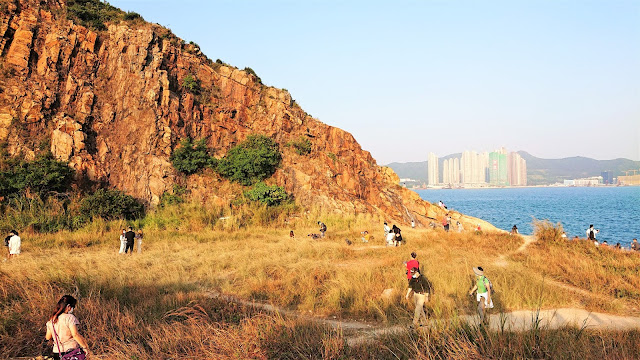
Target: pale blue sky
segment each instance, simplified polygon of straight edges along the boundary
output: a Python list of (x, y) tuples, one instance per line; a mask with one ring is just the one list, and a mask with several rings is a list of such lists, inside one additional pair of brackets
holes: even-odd
[(239, 68), (252, 67), (267, 85), (288, 89), (303, 109), (323, 122), (349, 131), (382, 164), (397, 161), (425, 161), (430, 150), (440, 156), (465, 150), (492, 150), (503, 145), (510, 150), (525, 150), (538, 157), (555, 158), (580, 155), (601, 159), (624, 157), (640, 161), (640, 0), (573, 1), (563, 0), (480, 1), (426, 0), (417, 1), (253, 0), (200, 1), (192, 0), (111, 0), (110, 4), (141, 14), (146, 20), (166, 26), (183, 39), (196, 42), (209, 58), (222, 60)]

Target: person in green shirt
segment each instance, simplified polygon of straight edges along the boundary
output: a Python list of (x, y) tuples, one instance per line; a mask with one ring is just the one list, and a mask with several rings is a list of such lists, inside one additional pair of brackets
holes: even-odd
[(469, 295), (473, 295), (474, 290), (478, 292), (476, 296), (478, 303), (478, 313), (480, 317), (481, 322), (485, 322), (485, 309), (490, 309), (494, 307), (491, 297), (491, 284), (488, 278), (484, 276), (484, 272), (482, 267), (474, 267), (473, 271), (475, 275), (475, 283), (472, 289), (470, 290)]

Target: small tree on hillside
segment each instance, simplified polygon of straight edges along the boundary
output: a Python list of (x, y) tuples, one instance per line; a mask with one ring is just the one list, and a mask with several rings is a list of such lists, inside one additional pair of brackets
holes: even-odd
[(205, 139), (201, 139), (193, 143), (190, 138), (182, 140), (180, 147), (174, 150), (169, 158), (175, 169), (188, 175), (195, 173), (208, 166), (212, 166), (216, 160), (210, 156)]
[(272, 139), (262, 135), (250, 135), (245, 141), (230, 149), (227, 155), (218, 162), (217, 170), (222, 176), (232, 181), (238, 182), (243, 185), (249, 185), (267, 178), (273, 174), (279, 165), (282, 159), (278, 144)]

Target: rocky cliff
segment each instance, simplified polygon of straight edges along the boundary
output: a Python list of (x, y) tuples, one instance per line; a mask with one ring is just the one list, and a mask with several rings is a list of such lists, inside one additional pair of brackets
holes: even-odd
[[(283, 150), (283, 163), (271, 181), (283, 186), (300, 204), (349, 213), (382, 212), (389, 220), (406, 223), (413, 218), (420, 225), (442, 215), (440, 209), (420, 199), (418, 195), (397, 185), (398, 177), (388, 168), (378, 166), (370, 154), (362, 149), (350, 133), (324, 124), (310, 116), (298, 106), (287, 91), (265, 86), (254, 74), (208, 60), (195, 45), (186, 44), (162, 27), (142, 22), (121, 21), (108, 23), (106, 30), (94, 31), (67, 19), (65, 1), (3, 0), (0, 4), (0, 138), (10, 153), (33, 157), (38, 150), (49, 149), (58, 158), (69, 162), (81, 177), (118, 188), (152, 205), (157, 203), (164, 192), (170, 189), (179, 177), (169, 161), (169, 155), (182, 138), (204, 139), (222, 157), (229, 148), (252, 133), (264, 134), (278, 142)], [(301, 138), (310, 139), (313, 151), (307, 156), (299, 155), (283, 145)], [(212, 192), (222, 180), (211, 181), (193, 174), (189, 184), (210, 184)], [(199, 91), (185, 88), (183, 80), (188, 77), (197, 80)], [(467, 225), (483, 222), (456, 214)]]

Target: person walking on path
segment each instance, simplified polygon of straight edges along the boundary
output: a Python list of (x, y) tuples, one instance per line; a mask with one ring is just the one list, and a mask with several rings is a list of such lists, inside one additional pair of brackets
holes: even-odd
[(415, 251), (410, 254), (412, 258), (404, 263), (406, 267), (406, 273), (408, 281), (410, 281), (412, 277), (411, 273), (411, 269), (415, 267), (419, 269), (420, 267), (419, 261), (416, 259), (417, 255)]
[(17, 257), (21, 252), (21, 239), (18, 235), (18, 232), (15, 230), (11, 230), (10, 234), (9, 235), (7, 246), (8, 246), (8, 253), (7, 258), (9, 259)]
[(135, 237), (137, 244), (137, 252), (140, 254), (142, 251), (142, 242), (144, 235), (143, 236), (143, 231), (140, 229), (139, 229)]
[(387, 223), (388, 222), (384, 222), (384, 238), (387, 239), (387, 236), (391, 230)]
[(418, 326), (422, 318), (426, 322), (427, 318), (424, 309), (425, 303), (429, 301), (429, 294), (431, 291), (431, 287), (429, 281), (420, 272), (418, 267), (413, 267), (410, 271), (411, 277), (409, 280), (409, 284), (405, 299), (409, 300), (409, 296), (413, 291), (413, 294), (415, 305), (413, 322), (413, 326)]
[(474, 267), (473, 271), (475, 275), (475, 284), (471, 290), (470, 289), (469, 295), (473, 295), (474, 290), (478, 292), (476, 298), (478, 302), (477, 312), (480, 317), (481, 322), (485, 322), (486, 309), (490, 309), (494, 307), (491, 296), (492, 288), (491, 283), (488, 278), (484, 276), (484, 272), (482, 267)]
[(126, 245), (126, 236), (125, 238), (126, 230), (124, 229), (123, 228), (119, 238), (120, 240), (120, 247), (119, 254), (123, 254), (125, 253)]
[(636, 238), (635, 238), (632, 240), (631, 249), (635, 251), (640, 251), (640, 242), (639, 244)]
[(319, 221), (318, 220), (319, 230), (321, 234), (322, 239), (323, 238), (325, 237), (325, 233), (327, 229), (326, 225), (323, 222)]
[(128, 230), (124, 235), (124, 236), (126, 240), (126, 244), (125, 253), (133, 254), (133, 251), (135, 239), (136, 235), (131, 226), (127, 228), (129, 229)]
[(600, 230), (594, 229), (594, 225), (592, 223), (589, 228), (586, 232), (587, 238), (592, 241), (597, 241), (596, 238), (596, 234), (599, 233)]
[(84, 337), (79, 333), (77, 328), (79, 321), (73, 314), (77, 301), (72, 295), (64, 295), (58, 302), (55, 310), (46, 325), (46, 340), (53, 340), (53, 347), (54, 359), (85, 359), (85, 355), (90, 355), (91, 353)]
[(512, 229), (511, 230), (511, 235), (518, 235), (518, 229), (516, 225), (513, 225)]

